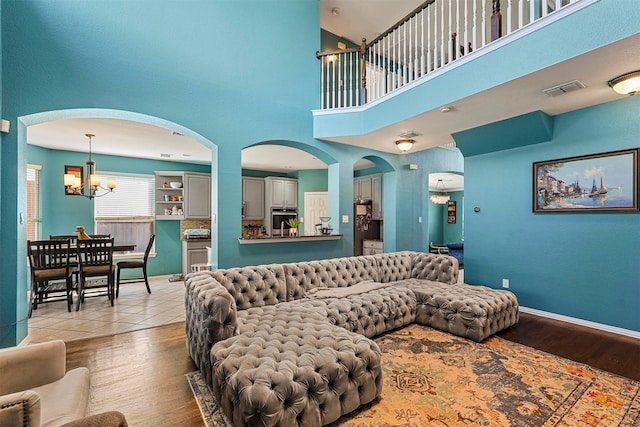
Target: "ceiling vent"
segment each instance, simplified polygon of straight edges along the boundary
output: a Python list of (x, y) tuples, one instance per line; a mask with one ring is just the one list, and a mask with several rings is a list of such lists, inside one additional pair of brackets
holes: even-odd
[(560, 95), (582, 89), (586, 87), (583, 83), (577, 80), (575, 80), (570, 82), (564, 83), (560, 85), (543, 90), (544, 93), (551, 97), (561, 96)]
[(172, 156), (171, 154), (165, 153), (160, 153), (160, 157), (163, 158), (171, 158)]
[(421, 135), (421, 134), (414, 131), (408, 131), (397, 136), (400, 138), (405, 139), (409, 139), (414, 138)]

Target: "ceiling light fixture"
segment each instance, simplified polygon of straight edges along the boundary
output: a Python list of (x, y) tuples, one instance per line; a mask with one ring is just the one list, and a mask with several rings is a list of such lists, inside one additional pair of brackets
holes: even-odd
[(447, 194), (445, 192), (444, 184), (442, 179), (438, 179), (435, 190), (437, 191), (430, 196), (430, 200), (435, 204), (446, 204), (450, 200), (450, 196)]
[(411, 139), (399, 139), (401, 140), (396, 140), (396, 145), (399, 150), (404, 153), (408, 152), (412, 147), (415, 142), (415, 140)]
[[(66, 194), (75, 195), (80, 195), (92, 199), (95, 197), (100, 197), (110, 193), (116, 188), (116, 183), (115, 178), (108, 178), (107, 183), (107, 188), (101, 186), (100, 176), (96, 174), (95, 167), (96, 163), (92, 159), (92, 138), (96, 135), (87, 133), (89, 134), (85, 134), (89, 139), (89, 158), (86, 163), (87, 167), (87, 173), (83, 181), (83, 177), (67, 173), (64, 174), (64, 182)], [(107, 192), (101, 194), (97, 194), (99, 189), (105, 190)], [(87, 187), (87, 194), (85, 194), (85, 187)]]
[(623, 95), (627, 95), (632, 96), (639, 92), (640, 92), (640, 70), (624, 74), (613, 79), (608, 82), (608, 85), (616, 92)]

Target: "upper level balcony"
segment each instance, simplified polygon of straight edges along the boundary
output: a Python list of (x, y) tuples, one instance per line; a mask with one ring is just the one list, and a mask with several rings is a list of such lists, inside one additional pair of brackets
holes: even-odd
[[(553, 115), (618, 98), (605, 83), (618, 75), (638, 69), (637, 56), (638, 33), (637, 12), (631, 3), (612, 0), (428, 0), (371, 42), (363, 40), (361, 47), (317, 53), (320, 67), (320, 109), (314, 112), (314, 136), (320, 139), (357, 145), (392, 152), (396, 150), (393, 141), (409, 133), (415, 135), (417, 150), (453, 143), (455, 132), (537, 111)], [(557, 95), (584, 89), (581, 94), (563, 97)], [(449, 110), (466, 114), (445, 116), (440, 112)]]

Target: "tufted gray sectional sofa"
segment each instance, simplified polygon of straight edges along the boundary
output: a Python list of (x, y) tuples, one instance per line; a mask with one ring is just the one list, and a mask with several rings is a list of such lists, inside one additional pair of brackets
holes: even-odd
[(458, 283), (458, 261), (451, 256), (411, 252), (399, 252), (375, 255), (196, 272), (187, 275), (185, 292), (187, 348), (224, 412), (235, 426), (253, 425), (272, 426), (324, 426), (380, 396), (382, 383), (379, 347), (369, 338), (415, 322), (478, 341), (518, 322), (518, 303), (512, 292)]

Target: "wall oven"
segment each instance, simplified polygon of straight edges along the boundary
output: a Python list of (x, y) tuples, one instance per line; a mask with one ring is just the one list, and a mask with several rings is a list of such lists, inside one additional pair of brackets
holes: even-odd
[(297, 216), (297, 209), (293, 209), (273, 208), (271, 211), (271, 219), (270, 223), (271, 227), (271, 236), (277, 236), (279, 237), (288, 235), (290, 227), (288, 224), (288, 219), (295, 219)]

